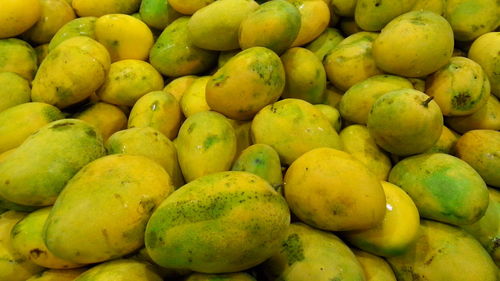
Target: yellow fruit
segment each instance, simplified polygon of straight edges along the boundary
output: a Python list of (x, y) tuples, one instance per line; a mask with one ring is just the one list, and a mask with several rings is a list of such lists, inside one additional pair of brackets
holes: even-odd
[(100, 102), (92, 105), (81, 112), (77, 113), (74, 118), (82, 120), (94, 126), (102, 136), (103, 141), (105, 141), (114, 133), (125, 128), (127, 124), (127, 118), (125, 114), (121, 109), (116, 106), (106, 103)]
[(31, 41), (40, 44), (49, 43), (52, 38), (61, 27), (75, 18), (75, 14), (70, 4), (69, 4), (64, 0), (40, 0), (41, 10), (40, 19), (23, 35)]
[(200, 112), (209, 111), (210, 108), (206, 100), (206, 87), (208, 83), (212, 78), (211, 76), (203, 76), (195, 79), (191, 84), (185, 91), (182, 96), (180, 100), (180, 105), (183, 113), (185, 117), (189, 117), (195, 114)]
[(0, 60), (3, 63), (0, 63), (0, 72), (7, 71), (17, 73), (25, 79), (29, 81), (33, 80), (34, 77), (37, 71), (37, 59), (35, 51), (27, 42), (14, 38), (10, 38), (8, 39), (0, 39)]
[(451, 154), (452, 151), (455, 146), (456, 143), (460, 136), (456, 133), (445, 126), (444, 125), (442, 131), (441, 135), (435, 144), (428, 150), (423, 153), (442, 153)]
[(26, 31), (40, 19), (41, 9), (41, 5), (39, 0), (28, 0), (24, 1), (14, 0), (6, 0), (2, 2), (2, 9), (0, 9), (0, 38), (5, 38), (14, 37)]
[(52, 50), (64, 41), (70, 38), (78, 36), (87, 36), (95, 40), (95, 25), (97, 18), (95, 17), (85, 17), (81, 18), (77, 18), (68, 22), (58, 30), (52, 38), (47, 49)]
[(358, 250), (352, 249), (354, 254), (361, 265), (365, 274), (365, 281), (396, 281), (396, 278), (389, 264), (383, 259), (377, 256)]
[(470, 47), (468, 54), (468, 57), (480, 65), (486, 74), (491, 85), (491, 93), (495, 95), (498, 98), (500, 98), (500, 56), (497, 55), (500, 51), (500, 32), (489, 32), (477, 38)]
[(172, 7), (168, 1), (162, 0), (142, 0), (140, 5), (140, 9), (139, 11), (141, 20), (145, 22), (149, 26), (156, 29), (161, 30), (165, 29), (169, 24), (182, 15), (174, 9)]
[(139, 8), (140, 0), (72, 0), (71, 2), (72, 6), (77, 14), (81, 17), (91, 16), (98, 17), (103, 16), (109, 14), (130, 14), (134, 12)]
[(363, 0), (357, 0), (356, 7), (354, 14), (355, 21), (360, 28), (367, 31), (379, 31), (394, 18), (409, 11), (415, 3), (420, 0), (387, 0), (383, 1)]
[(168, 83), (163, 90), (164, 91), (171, 94), (175, 97), (178, 102), (180, 102), (183, 95), (196, 79), (198, 77), (191, 75), (187, 75), (189, 76), (183, 76), (175, 79)]
[(316, 104), (315, 107), (320, 110), (323, 115), (328, 119), (330, 123), (337, 133), (339, 133), (342, 126), (342, 119), (338, 109), (335, 108), (329, 105), (323, 104)]
[(191, 15), (195, 13), (198, 10), (210, 4), (216, 0), (169, 0), (168, 3), (177, 11), (183, 14), (187, 15)]
[(334, 28), (327, 28), (323, 33), (314, 40), (307, 45), (306, 48), (314, 53), (318, 58), (322, 62), (325, 56), (339, 44), (344, 38), (340, 31)]
[(219, 274), (209, 274), (193, 273), (186, 278), (185, 281), (215, 281), (213, 280), (222, 281), (254, 281), (256, 280), (252, 276), (247, 273), (241, 273)]
[(461, 41), (469, 41), (473, 40), (481, 35), (494, 30), (500, 25), (500, 21), (499, 17), (500, 9), (498, 2), (494, 0), (447, 0), (445, 6), (445, 16), (453, 29), (455, 39)]
[(108, 262), (97, 265), (81, 274), (78, 278), (74, 279), (74, 281), (100, 281), (123, 280), (146, 281), (161, 281), (163, 280), (158, 273), (158, 271), (154, 266), (149, 263), (136, 261), (127, 259), (120, 259)]
[(319, 0), (286, 0), (292, 3), (299, 10), (301, 18), (301, 23), (298, 35), (292, 43), (291, 47), (301, 46), (308, 43), (312, 41), (320, 35), (327, 27), (330, 21), (330, 11), (328, 6), (325, 1)]
[(27, 281), (72, 281), (74, 280), (84, 272), (88, 269), (84, 268), (80, 268), (82, 269), (64, 269), (66, 270), (58, 269), (60, 270), (56, 269), (47, 270), (39, 274), (33, 276), (26, 280)]

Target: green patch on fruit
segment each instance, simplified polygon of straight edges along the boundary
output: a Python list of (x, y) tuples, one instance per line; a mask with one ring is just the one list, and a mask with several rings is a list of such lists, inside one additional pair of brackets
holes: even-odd
[(295, 262), (299, 262), (305, 259), (304, 254), (303, 247), (302, 243), (298, 234), (292, 234), (288, 236), (288, 238), (283, 242), (282, 247), (283, 247), (282, 252), (286, 255), (288, 262), (288, 266), (292, 266)]

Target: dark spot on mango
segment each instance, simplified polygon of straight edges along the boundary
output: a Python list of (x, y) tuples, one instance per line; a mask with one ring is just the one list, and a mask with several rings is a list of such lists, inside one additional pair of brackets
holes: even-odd
[(471, 102), (471, 96), (469, 92), (461, 92), (452, 97), (452, 106), (457, 109), (464, 110), (468, 109), (474, 104), (472, 103)]
[(119, 46), (120, 44), (118, 40), (109, 40), (108, 43), (108, 45), (115, 48)]
[(90, 128), (86, 128), (85, 130), (85, 134), (90, 137), (92, 138), (96, 138), (97, 136), (97, 134), (94, 129)]
[(294, 234), (289, 235), (287, 239), (283, 242), (281, 252), (285, 254), (287, 258), (288, 264), (290, 266), (297, 262), (304, 260), (304, 253), (302, 243), (300, 239), (299, 235), (294, 233)]
[(189, 126), (187, 131), (189, 135), (192, 131), (193, 131), (196, 126), (196, 123), (191, 123), (193, 124), (189, 124), (191, 125)]
[(140, 204), (140, 208), (139, 213), (144, 214), (142, 213), (150, 214), (152, 213), (156, 206), (156, 204), (152, 199), (148, 198), (142, 198), (139, 203)]
[(9, 185), (10, 183), (9, 179), (8, 181), (7, 179), (5, 182), (5, 185)]
[(154, 249), (155, 248), (158, 246), (158, 242), (159, 242), (157, 233), (153, 231), (151, 233), (150, 231), (146, 237), (146, 241), (149, 247), (150, 248)]
[(49, 127), (53, 130), (60, 131), (65, 130), (70, 128), (70, 126), (74, 126), (76, 124), (70, 121), (66, 121), (68, 122), (62, 122), (52, 125), (52, 127)]
[(376, 0), (378, 1), (375, 1), (374, 5), (375, 7), (379, 7), (380, 6), (382, 1), (380, 0)]
[(36, 259), (37, 258), (41, 256), (39, 255), (46, 255), (46, 252), (40, 249), (36, 248), (29, 251), (30, 255), (31, 256)]
[(432, 256), (427, 260), (424, 262), (424, 265), (430, 265), (432, 262), (435, 256), (434, 255)]
[(68, 99), (69, 98), (73, 96), (71, 89), (63, 87), (57, 86), (59, 87), (55, 87), (56, 95), (59, 99), (64, 100)]
[(212, 80), (215, 86), (218, 87), (226, 81), (226, 80), (230, 77), (224, 74), (222, 74), (216, 77), (212, 78)]
[(218, 141), (219, 137), (216, 135), (210, 135), (212, 136), (208, 136), (203, 143), (203, 147), (204, 149), (205, 150), (209, 149), (212, 145)]

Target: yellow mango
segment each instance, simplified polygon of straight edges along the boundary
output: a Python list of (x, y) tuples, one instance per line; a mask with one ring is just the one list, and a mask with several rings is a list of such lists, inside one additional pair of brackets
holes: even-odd
[(286, 239), (282, 242), (280, 250), (275, 252), (273, 256), (264, 263), (263, 267), (268, 280), (276, 281), (280, 280), (287, 281), (314, 280), (333, 280), (356, 281), (365, 281), (362, 267), (350, 249), (334, 234), (318, 230), (301, 223), (292, 223), (288, 229)]
[(254, 0), (218, 0), (196, 11), (189, 20), (188, 27), (191, 39), (194, 45), (207, 50), (219, 50), (217, 51), (231, 50), (239, 48), (238, 33), (241, 22), (254, 11), (258, 9), (259, 5)]
[(342, 120), (339, 110), (329, 105), (321, 104), (316, 104), (315, 107), (320, 110), (323, 115), (328, 119), (330, 123), (337, 133), (339, 133), (342, 126)]
[(27, 80), (32, 81), (37, 71), (37, 58), (35, 50), (26, 42), (16, 38), (10, 38), (6, 39), (0, 39), (0, 72), (8, 71), (9, 72), (13, 72), (18, 74)]
[(290, 3), (284, 0), (273, 0), (262, 4), (260, 7), (243, 20), (239, 28), (239, 45), (242, 50), (257, 46), (269, 48), (278, 54), (282, 53), (291, 46), (299, 33), (301, 25), (301, 15), (298, 9)]
[(301, 18), (301, 23), (300, 28), (298, 34), (292, 44), (291, 47), (301, 46), (310, 42), (317, 38), (327, 27), (330, 21), (330, 11), (328, 5), (325, 1), (319, 0), (286, 0), (293, 4), (299, 10)]
[(240, 52), (242, 51), (239, 49), (235, 49), (237, 50), (226, 51), (222, 51), (219, 53), (218, 60), (218, 64), (217, 69), (219, 69), (226, 64), (229, 60)]
[(398, 16), (409, 11), (418, 0), (387, 0), (383, 1), (377, 0), (357, 0), (354, 16), (355, 20), (358, 26), (364, 30), (369, 31), (379, 31), (388, 23), (393, 19)]
[(156, 29), (161, 30), (165, 29), (169, 24), (182, 15), (173, 8), (167, 0), (142, 0), (139, 11), (142, 22), (143, 21), (149, 26)]
[(425, 10), (430, 11), (442, 16), (444, 15), (445, 4), (445, 0), (417, 0), (411, 10), (417, 11), (420, 10)]
[(183, 185), (184, 183), (178, 162), (176, 149), (173, 143), (165, 136), (153, 128), (147, 127), (143, 128), (133, 128), (116, 132), (107, 140), (105, 144), (108, 154), (120, 154), (120, 153), (144, 156), (156, 161), (157, 163), (161, 165), (170, 176), (175, 187), (177, 188)]
[(500, 57), (497, 55), (500, 51), (500, 32), (489, 32), (478, 37), (471, 45), (468, 53), (468, 57), (480, 65), (486, 74), (491, 85), (491, 93), (500, 99)]
[(170, 0), (168, 1), (173, 8), (180, 13), (187, 15), (191, 15), (195, 13), (198, 10), (210, 4), (216, 0)]
[(96, 263), (116, 258), (132, 252), (140, 248), (144, 242), (144, 231), (150, 216), (156, 208), (174, 189), (169, 176), (159, 164), (145, 157), (125, 154), (105, 156), (90, 163), (80, 170), (68, 183), (55, 203), (46, 221), (43, 235), (47, 248), (57, 256), (66, 260), (78, 263)]
[(60, 108), (64, 108), (84, 100), (88, 97), (103, 84), (110, 65), (110, 59), (106, 48), (96, 41), (88, 37), (81, 36), (77, 36), (66, 40), (49, 53), (40, 66), (33, 82), (31, 99), (37, 101), (48, 103), (56, 106)]
[(314, 40), (308, 44), (305, 48), (313, 52), (318, 58), (322, 62), (325, 56), (338, 45), (341, 41), (345, 39), (338, 29), (332, 28), (326, 28), (324, 32)]
[(73, 281), (118, 281), (123, 280), (146, 281), (161, 281), (163, 280), (159, 275), (155, 267), (149, 263), (136, 261), (127, 259), (120, 259), (97, 265), (86, 271)]
[(442, 131), (441, 135), (435, 144), (428, 150), (423, 153), (442, 153), (451, 154), (452, 151), (455, 146), (456, 143), (460, 136), (445, 126), (444, 125)]
[(342, 18), (340, 21), (340, 28), (343, 33), (347, 36), (349, 36), (359, 32), (364, 32), (364, 30), (359, 27), (356, 23), (354, 19), (355, 18)]
[(36, 102), (28, 102), (10, 108), (1, 112), (0, 113), (0, 140), (0, 153), (17, 147), (23, 143), (29, 136), (44, 126), (52, 122), (63, 118), (64, 117), (60, 110), (55, 107), (48, 104)]
[(24, 281), (31, 276), (40, 272), (43, 271), (43, 267), (38, 266), (30, 261), (24, 258), (12, 248), (10, 235), (11, 231), (15, 224), (25, 217), (27, 213), (23, 213), (14, 211), (8, 211), (0, 214), (0, 280), (5, 281)]
[(102, 86), (97, 93), (102, 100), (102, 101), (117, 105), (132, 106), (142, 96), (152, 91), (162, 90), (164, 86), (163, 78), (159, 72), (149, 63), (139, 60), (128, 59), (112, 63), (108, 73)]
[(237, 143), (236, 153), (235, 156), (235, 160), (239, 157), (242, 151), (247, 148), (251, 145), (253, 144), (253, 142), (251, 138), (251, 121), (240, 121), (229, 119), (228, 119), (231, 123), (235, 131)]
[(43, 267), (57, 269), (62, 269), (82, 267), (83, 265), (78, 264), (59, 258), (48, 250), (42, 237), (45, 223), (52, 208), (51, 207), (47, 207), (35, 211), (29, 214), (16, 224), (11, 231), (11, 244), (15, 251), (25, 258), (38, 265)]
[(37, 58), (37, 65), (39, 66), (41, 63), (45, 58), (48, 55), (49, 51), (48, 47), (49, 45), (47, 42), (46, 44), (38, 45), (38, 46), (34, 48)]
[(451, 129), (458, 131), (456, 132), (464, 133), (468, 131), (477, 129), (496, 130), (500, 130), (500, 103), (498, 99), (494, 96), (490, 95), (485, 105), (472, 114), (464, 116), (455, 116), (446, 118), (446, 122)]
[(56, 47), (62, 42), (70, 38), (78, 36), (87, 36), (93, 39), (96, 39), (95, 32), (95, 26), (97, 18), (95, 17), (83, 17), (81, 18), (77, 18), (68, 22), (58, 30), (52, 38), (47, 49), (52, 50)]
[(84, 17), (91, 16), (98, 17), (103, 16), (109, 14), (131, 14), (137, 11), (141, 2), (140, 0), (72, 0), (71, 4), (73, 8), (79, 17)]
[(314, 53), (304, 48), (296, 47), (287, 50), (281, 57), (281, 58), (285, 72), (285, 87), (282, 96), (284, 98), (293, 98), (302, 99), (310, 103), (315, 104), (322, 102), (324, 98), (324, 94), (326, 86), (326, 72), (321, 62)]
[(367, 126), (376, 143), (385, 150), (394, 154), (401, 156), (406, 156), (421, 153), (431, 148), (438, 140), (441, 135), (443, 124), (443, 118), (439, 106), (428, 96), (421, 92), (413, 89), (402, 89), (388, 92), (376, 100), (369, 113), (367, 121)]
[(332, 85), (331, 84), (327, 84), (327, 86), (325, 90), (324, 99), (322, 103), (333, 107), (339, 109), (339, 104), (344, 93), (344, 92), (336, 88)]
[(114, 133), (125, 128), (127, 124), (127, 118), (125, 114), (121, 109), (116, 106), (101, 102), (99, 102), (92, 105), (80, 112), (75, 115), (74, 118), (82, 120), (94, 126), (101, 135), (104, 142)]
[(343, 150), (351, 154), (355, 158), (361, 162), (380, 180), (386, 180), (392, 167), (390, 159), (383, 150), (378, 147), (374, 139), (371, 135), (367, 127), (362, 125), (351, 125), (342, 130), (339, 135), (343, 145)]
[(149, 60), (154, 67), (164, 75), (172, 77), (176, 77), (201, 73), (205, 72), (215, 65), (217, 58), (217, 52), (206, 50), (194, 46), (192, 38), (189, 35), (188, 27), (189, 17), (181, 17), (172, 22), (160, 35), (153, 46), (149, 55)]
[(223, 114), (230, 118), (240, 120), (250, 120), (256, 113), (267, 105), (276, 101), (280, 96), (285, 86), (285, 71), (282, 63), (280, 59), (275, 53), (268, 49), (263, 47), (252, 47), (241, 52), (232, 58), (213, 75), (206, 86), (206, 101), (209, 107), (213, 110)]
[(211, 274), (193, 273), (186, 278), (185, 281), (256, 281), (256, 279), (247, 273), (240, 273), (218, 274)]
[(492, 130), (473, 130), (466, 133), (459, 138), (455, 146), (455, 155), (466, 162), (477, 171), (488, 185), (495, 187), (500, 188), (500, 132)]
[(368, 115), (373, 105), (377, 99), (386, 93), (391, 91), (403, 89), (412, 89), (413, 87), (411, 83), (406, 79), (401, 77), (390, 75), (375, 75), (355, 84), (346, 91), (340, 100), (339, 109), (342, 117), (352, 122), (359, 124), (367, 124)]
[(185, 91), (181, 98), (180, 103), (181, 109), (185, 117), (189, 117), (195, 114), (200, 112), (209, 111), (210, 109), (207, 103), (205, 95), (206, 95), (206, 87), (208, 83), (212, 78), (211, 76), (203, 76), (195, 79), (191, 84)]
[(341, 90), (345, 91), (355, 84), (375, 75), (382, 74), (382, 72), (376, 65), (372, 53), (372, 48), (373, 42), (379, 34), (367, 32), (359, 32), (348, 37), (342, 41), (325, 57), (323, 62), (328, 79), (333, 85)]
[(20, 104), (26, 103), (30, 102), (31, 90), (29, 82), (22, 77), (16, 73), (12, 72), (0, 72), (0, 85), (3, 85), (0, 89), (0, 112)]
[(0, 164), (0, 196), (8, 201), (29, 206), (45, 206), (52, 205), (68, 181), (86, 164), (104, 155), (105, 151), (101, 138), (97, 133), (94, 127), (83, 121), (75, 119), (63, 119), (49, 123), (31, 135), (12, 153)]
[[(380, 34), (373, 43), (373, 57), (378, 67), (383, 71), (406, 77), (423, 77), (436, 71), (446, 64), (447, 64), (453, 53), (454, 42), (453, 31), (446, 19), (430, 11), (412, 11), (397, 17), (389, 22), (382, 30)], [(402, 49), (401, 46), (408, 46)]]
[(26, 280), (27, 281), (72, 281), (74, 280), (80, 275), (88, 269), (85, 268), (81, 268), (77, 269), (68, 269), (64, 270), (58, 269), (47, 270), (43, 272), (33, 276)]
[(192, 75), (186, 75), (188, 76), (183, 76), (175, 79), (170, 82), (164, 87), (163, 91), (164, 91), (173, 95), (180, 104), (180, 102), (182, 97), (187, 90), (197, 78), (196, 76)]
[(461, 41), (469, 41), (473, 40), (481, 35), (494, 30), (500, 25), (500, 4), (495, 0), (447, 0), (445, 6), (445, 16), (453, 29), (455, 39)]
[(363, 269), (365, 276), (365, 281), (396, 281), (396, 278), (389, 264), (383, 259), (377, 256), (373, 255), (369, 253), (354, 249), (352, 249), (353, 252)]
[(229, 170), (235, 155), (237, 142), (236, 139), (235, 131), (230, 122), (222, 115), (218, 113), (210, 111), (200, 112), (187, 118), (180, 128), (176, 144), (180, 167), (187, 183), (202, 176), (217, 172), (225, 171)]
[(396, 256), (402, 254), (416, 241), (420, 223), (420, 218), (417, 208), (410, 197), (399, 187), (383, 180), (382, 185), (386, 198), (386, 210), (383, 222), (372, 228), (344, 233), (344, 237), (352, 244), (359, 248), (376, 255), (383, 256)]
[(21, 34), (27, 30), (32, 26), (40, 19), (41, 9), (41, 5), (39, 0), (28, 0), (24, 1), (12, 0), (7, 0), (2, 2), (2, 8), (0, 11), (0, 38), (5, 38), (14, 37)]
[(487, 77), (479, 64), (467, 58), (461, 57), (452, 57), (448, 63), (432, 75), (427, 78), (426, 83), (426, 94), (434, 98), (434, 100), (440, 107), (444, 116), (461, 116), (473, 114), (485, 105), (490, 95), (490, 85)]
[(408, 78), (408, 81), (412, 83), (413, 87), (413, 88), (417, 90), (425, 93), (425, 88), (426, 90), (425, 83), (426, 83), (425, 80), (418, 78)]
[(402, 188), (413, 200), (418, 209), (421, 217), (455, 225), (460, 225), (471, 224), (479, 220), (484, 214), (488, 205), (488, 190), (483, 180), (477, 172), (469, 165), (464, 161), (447, 154), (437, 153), (432, 154), (423, 154), (406, 158), (395, 165), (391, 171), (389, 177), (390, 182)]
[(273, 148), (265, 144), (255, 144), (243, 150), (240, 156), (235, 161), (231, 169), (233, 171), (243, 171), (255, 174), (266, 180), (275, 190), (280, 191), (282, 190), (283, 182), (283, 178), (279, 156)]
[(415, 245), (402, 255), (387, 259), (393, 269), (398, 281), (431, 280), (468, 281), (474, 280), (489, 281), (493, 281), (497, 280), (497, 269), (488, 254), (475, 239), (464, 231), (456, 227), (436, 222), (423, 220), (421, 224), (419, 237)]
[(305, 153), (291, 164), (285, 175), (284, 182), (284, 193), (291, 210), (299, 218), (308, 224), (321, 229), (332, 231), (342, 231), (364, 229), (375, 227), (384, 219), (386, 201), (383, 189), (378, 179), (360, 162), (352, 156), (345, 152), (330, 148), (317, 148)]
[(278, 251), (290, 222), (290, 214), (285, 199), (278, 193), (263, 179), (251, 173), (235, 171), (210, 174), (199, 178), (183, 186), (162, 202), (149, 221), (146, 230), (145, 243), (149, 254), (156, 263), (164, 267), (175, 269), (188, 269), (204, 273), (218, 273), (235, 272), (247, 269), (263, 262)]
[(343, 17), (353, 17), (354, 15), (357, 0), (331, 0), (331, 6), (335, 14), (337, 14)]

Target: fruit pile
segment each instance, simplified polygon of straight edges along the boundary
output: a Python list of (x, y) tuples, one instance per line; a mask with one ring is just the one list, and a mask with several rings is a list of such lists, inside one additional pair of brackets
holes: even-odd
[(500, 280), (500, 34), (500, 1), (494, 0), (98, 0), (0, 0), (0, 281), (158, 281), (163, 280), (212, 281), (496, 281)]

